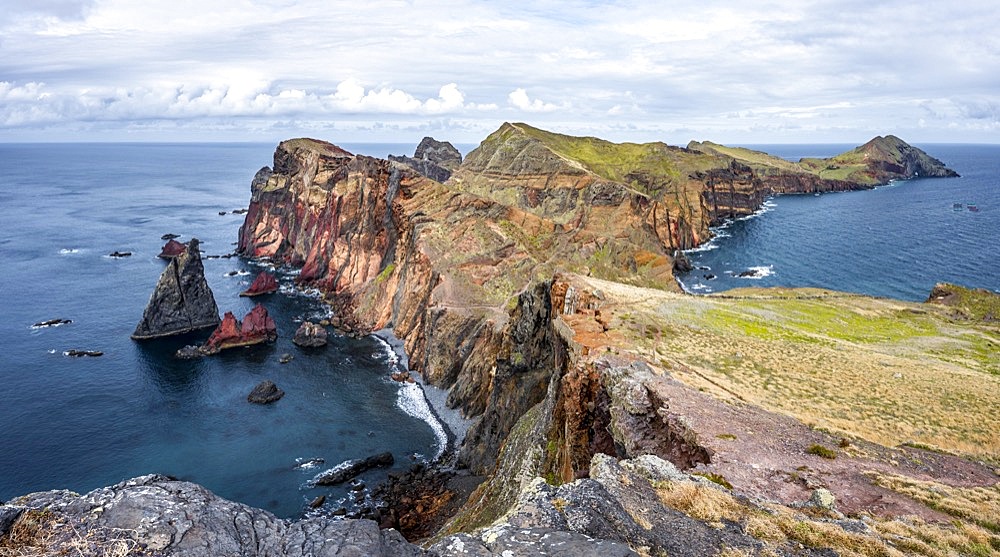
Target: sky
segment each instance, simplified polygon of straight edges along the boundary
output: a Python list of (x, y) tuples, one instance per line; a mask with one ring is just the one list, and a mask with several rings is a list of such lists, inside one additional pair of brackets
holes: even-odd
[(426, 135), (456, 143), (477, 143), (506, 121), (523, 122), (551, 131), (632, 142), (708, 140), (731, 144), (862, 143), (877, 135), (894, 134), (913, 143), (1000, 143), (1000, 4), (996, 0), (678, 1), (514, 1), (148, 0), (0, 0), (0, 141), (275, 141), (304, 135), (338, 142), (415, 142)]

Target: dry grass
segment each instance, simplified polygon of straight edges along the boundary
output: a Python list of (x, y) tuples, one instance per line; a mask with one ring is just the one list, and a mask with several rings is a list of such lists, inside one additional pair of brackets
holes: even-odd
[(665, 505), (679, 510), (695, 518), (711, 523), (720, 523), (723, 518), (732, 519), (742, 516), (746, 509), (734, 497), (717, 489), (695, 483), (681, 482), (665, 482), (656, 485), (658, 496)]
[[(814, 549), (829, 549), (847, 557), (901, 557), (905, 555), (922, 555), (930, 557), (973, 556), (1000, 556), (1000, 538), (981, 526), (959, 521), (949, 525), (930, 524), (914, 519), (868, 519), (869, 534), (847, 531), (836, 522), (812, 517), (795, 510), (776, 504), (768, 504), (766, 508), (744, 503), (722, 490), (691, 482), (659, 482), (654, 484), (662, 504), (714, 525), (721, 526), (723, 519), (739, 523), (745, 533), (765, 543), (764, 551), (778, 553), (778, 549), (788, 543), (802, 544)], [(992, 507), (976, 507), (981, 511), (992, 512)], [(723, 553), (719, 555), (741, 555), (741, 553)]]
[(918, 480), (901, 475), (871, 474), (872, 480), (878, 485), (908, 496), (934, 509), (955, 517), (968, 520), (996, 534), (1000, 534), (1000, 483), (990, 487), (973, 487), (969, 488), (955, 487), (935, 482)]
[(611, 329), (623, 336), (618, 350), (632, 352), (669, 370), (674, 377), (724, 400), (738, 399), (791, 417), (842, 436), (863, 438), (890, 447), (906, 442), (936, 446), (944, 450), (1000, 464), (1000, 432), (982, 425), (1000, 422), (1000, 375), (996, 374), (997, 358), (986, 349), (1000, 345), (1000, 327), (972, 322), (957, 322), (948, 315), (948, 309), (936, 306), (854, 296), (813, 289), (750, 289), (726, 292), (741, 299), (686, 296), (580, 278), (608, 296), (601, 314), (611, 320)]
[(52, 512), (45, 510), (28, 510), (23, 513), (14, 524), (6, 537), (0, 539), (0, 557), (21, 557), (51, 555), (61, 555), (107, 557), (120, 557), (137, 556), (145, 554), (144, 548), (136, 541), (136, 533), (131, 530), (104, 528), (96, 528), (80, 532), (73, 524), (67, 522)]

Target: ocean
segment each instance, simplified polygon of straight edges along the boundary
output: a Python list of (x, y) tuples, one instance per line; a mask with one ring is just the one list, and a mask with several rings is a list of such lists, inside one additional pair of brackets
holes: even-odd
[[(318, 473), (346, 460), (391, 450), (397, 462), (392, 468), (367, 472), (360, 478), (369, 486), (417, 462), (432, 459), (444, 449), (448, 432), (434, 415), (419, 387), (394, 383), (387, 376), (400, 365), (399, 356), (378, 336), (355, 339), (334, 335), (325, 350), (301, 350), (289, 341), (300, 320), (322, 318), (326, 310), (315, 298), (293, 288), (294, 273), (279, 274), (283, 291), (263, 299), (279, 328), (279, 341), (189, 362), (172, 358), (176, 348), (204, 339), (209, 332), (139, 343), (129, 338), (166, 263), (156, 258), (167, 232), (200, 239), (207, 256), (232, 253), (243, 217), (231, 211), (248, 206), (250, 180), (259, 167), (271, 164), (274, 144), (0, 144), (0, 258), (6, 265), (0, 276), (0, 501), (33, 491), (66, 488), (80, 493), (142, 474), (161, 473), (203, 484), (220, 495), (290, 517), (303, 516), (314, 497), (328, 496), (323, 512), (372, 504), (365, 489), (355, 496), (349, 486), (317, 488), (309, 482)], [(701, 269), (681, 278), (693, 292), (717, 291), (737, 286), (817, 286), (918, 300), (939, 280), (1000, 290), (1000, 190), (1000, 146), (924, 146), (964, 176), (958, 179), (914, 180), (863, 192), (773, 198), (761, 214), (722, 226), (714, 242), (690, 254)], [(238, 296), (262, 267), (235, 257), (204, 260), (206, 275), (221, 310), (243, 316), (254, 303)], [(287, 395), (267, 407), (247, 403), (246, 394), (263, 379), (273, 379)], [(823, 156), (846, 150), (845, 146), (780, 146), (767, 149), (784, 157)], [(350, 151), (375, 156), (412, 153), (413, 145), (343, 144)], [(71, 349), (103, 351), (104, 356), (75, 358), (63, 354)], [(734, 276), (748, 268), (763, 268), (760, 279), (742, 279)], [(34, 323), (58, 318), (73, 320), (67, 325), (35, 328)], [(442, 393), (429, 387), (426, 397), (440, 401)], [(277, 361), (285, 352), (295, 356), (287, 365)], [(309, 459), (324, 459), (322, 465), (302, 467)], [(108, 256), (116, 251), (133, 253), (124, 259)]]
[[(687, 253), (697, 269), (678, 277), (687, 290), (694, 293), (719, 292), (739, 287), (806, 286), (923, 302), (937, 281), (1000, 292), (1000, 183), (1000, 145), (931, 144), (918, 146), (962, 175), (958, 178), (921, 178), (896, 182), (870, 190), (814, 195), (787, 195), (770, 198), (759, 213), (732, 221), (715, 229), (713, 241)], [(749, 147), (795, 161), (803, 157), (828, 157), (854, 148), (849, 145), (754, 145)], [(750, 271), (753, 276), (739, 276)]]
[[(400, 365), (398, 356), (378, 337), (353, 339), (334, 334), (325, 350), (302, 350), (289, 341), (302, 318), (321, 319), (326, 309), (315, 298), (295, 291), (292, 273), (279, 276), (284, 291), (262, 300), (277, 323), (280, 338), (273, 344), (233, 350), (195, 361), (176, 360), (172, 353), (185, 344), (203, 341), (211, 331), (165, 340), (136, 342), (129, 339), (166, 263), (157, 258), (166, 233), (199, 238), (207, 256), (232, 253), (244, 217), (231, 211), (248, 206), (252, 176), (261, 166), (270, 165), (275, 144), (0, 144), (0, 258), (6, 266), (0, 274), (0, 385), (0, 501), (33, 491), (67, 488), (80, 493), (142, 474), (160, 473), (198, 482), (223, 496), (290, 517), (302, 515), (316, 496), (327, 495), (327, 512), (342, 506), (351, 511), (370, 503), (367, 489), (356, 493), (348, 486), (314, 488), (309, 481), (318, 473), (346, 460), (391, 450), (396, 462), (393, 468), (369, 471), (360, 477), (370, 488), (392, 471), (401, 471), (438, 455), (448, 439), (418, 387), (391, 382), (388, 375)], [(221, 310), (243, 316), (255, 303), (239, 296), (261, 267), (235, 257), (203, 260), (207, 279)], [(287, 394), (267, 407), (248, 403), (245, 397), (263, 379), (271, 379)], [(413, 145), (344, 145), (346, 149), (376, 156), (413, 153)], [(68, 357), (63, 352), (73, 349), (103, 351), (101, 357)], [(58, 318), (73, 321), (67, 325), (36, 328), (35, 323)], [(323, 465), (300, 467), (309, 459), (324, 459)], [(284, 352), (295, 356), (287, 365), (277, 362)], [(109, 257), (114, 251), (133, 253), (129, 258)]]

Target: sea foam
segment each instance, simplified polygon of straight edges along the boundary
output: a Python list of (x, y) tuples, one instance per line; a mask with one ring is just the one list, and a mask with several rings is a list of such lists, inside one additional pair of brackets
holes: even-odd
[[(426, 422), (431, 427), (436, 439), (437, 449), (433, 461), (439, 459), (448, 446), (448, 435), (442, 423), (432, 409), (425, 395), (423, 387), (417, 383), (402, 382), (397, 393), (396, 406), (408, 415)], [(393, 371), (406, 371), (406, 365), (402, 364), (400, 356), (389, 342), (377, 335), (371, 335), (379, 344), (382, 350), (372, 356), (383, 358)]]

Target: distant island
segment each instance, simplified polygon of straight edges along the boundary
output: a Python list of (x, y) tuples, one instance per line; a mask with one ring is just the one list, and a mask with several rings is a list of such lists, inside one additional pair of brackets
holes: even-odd
[(809, 288), (740, 289), (706, 297), (683, 294), (673, 277), (687, 265), (683, 252), (710, 240), (712, 225), (755, 212), (772, 195), (867, 189), (899, 179), (958, 176), (941, 162), (894, 136), (879, 137), (834, 158), (787, 161), (761, 152), (698, 141), (681, 148), (660, 143), (617, 143), (544, 131), (522, 123), (505, 123), (463, 159), (448, 143), (426, 138), (413, 156), (386, 160), (356, 155), (323, 140), (291, 139), (276, 147), (273, 165), (257, 171), (237, 245), (239, 254), (299, 269), (298, 283), (322, 292), (339, 330), (356, 335), (390, 328), (405, 346), (412, 372), (426, 382), (449, 390), (448, 403), (473, 421), (452, 458), (396, 476), (381, 491), (383, 506), (371, 509), (370, 519), (426, 546), (420, 549), (371, 521), (316, 516), (287, 524), (262, 511), (220, 499), (196, 485), (160, 476), (145, 476), (85, 495), (51, 492), (23, 497), (0, 509), (19, 508), (7, 541), (29, 516), (56, 541), (68, 523), (106, 547), (128, 540), (161, 554), (186, 555), (251, 552), (320, 555), (348, 546), (369, 555), (807, 555), (850, 554), (907, 555), (994, 554), (1000, 550), (1000, 437), (994, 432), (1000, 391), (1000, 295), (941, 283), (922, 304)]

